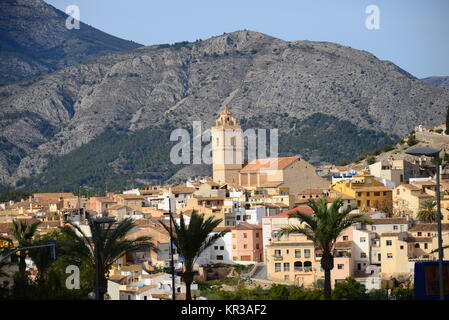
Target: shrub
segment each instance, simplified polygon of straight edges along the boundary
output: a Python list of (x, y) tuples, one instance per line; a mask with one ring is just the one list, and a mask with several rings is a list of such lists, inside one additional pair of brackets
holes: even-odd
[(333, 299), (342, 300), (362, 300), (367, 299), (366, 289), (364, 285), (358, 282), (354, 278), (348, 277), (342, 282), (336, 283), (334, 289), (332, 293)]

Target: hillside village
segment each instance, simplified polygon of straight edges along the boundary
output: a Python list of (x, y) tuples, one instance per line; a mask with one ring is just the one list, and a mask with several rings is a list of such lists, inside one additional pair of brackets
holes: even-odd
[[(108, 294), (112, 300), (155, 300), (172, 298), (172, 279), (166, 268), (170, 268), (169, 235), (158, 221), (169, 221), (171, 213), (178, 224), (182, 217), (187, 224), (194, 212), (223, 220), (214, 232), (229, 231), (203, 253), (196, 261), (197, 281), (207, 281), (216, 266), (243, 265), (249, 267), (246, 276), (254, 282), (263, 285), (284, 284), (310, 288), (321, 285), (325, 274), (319, 263), (323, 253), (304, 235), (277, 236), (283, 226), (300, 224), (299, 220), (289, 215), (298, 212), (308, 215), (314, 214), (307, 201), (324, 198), (329, 202), (338, 198), (342, 199), (344, 208), (351, 206), (353, 214), (363, 214), (371, 223), (357, 223), (346, 229), (339, 236), (334, 248), (334, 267), (331, 273), (331, 286), (350, 277), (365, 285), (367, 291), (381, 289), (382, 281), (400, 277), (412, 279), (415, 261), (437, 260), (437, 221), (422, 214), (436, 198), (435, 165), (430, 158), (405, 156), (403, 151), (409, 147), (407, 139), (385, 152), (381, 152), (373, 158), (344, 166), (331, 165), (315, 167), (299, 156), (259, 159), (240, 165), (228, 165), (218, 160), (233, 143), (229, 146), (222, 140), (218, 139), (225, 128), (239, 128), (238, 121), (226, 107), (220, 114), (212, 131), (213, 150), (213, 177), (192, 177), (183, 183), (174, 185), (153, 185), (124, 191), (120, 193), (108, 192), (102, 196), (84, 197), (74, 193), (36, 193), (25, 199), (0, 204), (0, 236), (10, 237), (13, 220), (25, 221), (29, 224), (41, 220), (37, 233), (41, 235), (48, 234), (69, 222), (76, 224), (88, 234), (87, 217), (108, 216), (120, 221), (126, 218), (134, 219), (136, 226), (127, 236), (132, 239), (142, 235), (151, 236), (158, 253), (147, 251), (129, 252), (116, 261), (108, 277)], [(440, 128), (425, 128), (419, 125), (413, 134), (418, 144), (431, 140), (442, 150), (442, 159), (449, 151), (449, 136)], [(443, 166), (441, 185), (441, 204), (443, 219), (443, 246), (449, 245), (449, 170)], [(177, 276), (175, 282), (177, 299), (183, 299), (186, 289), (181, 277)], [(176, 251), (173, 257), (176, 270), (182, 271), (183, 259)], [(36, 264), (28, 257), (27, 268), (31, 278), (36, 276)], [(203, 298), (196, 283), (191, 286), (196, 298)], [(8, 279), (15, 270), (12, 266), (1, 280)], [(449, 256), (449, 249), (445, 248), (445, 256)]]

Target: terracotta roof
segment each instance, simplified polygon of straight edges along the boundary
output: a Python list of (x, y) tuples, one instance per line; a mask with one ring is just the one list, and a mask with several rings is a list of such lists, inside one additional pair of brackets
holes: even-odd
[(297, 195), (317, 195), (315, 194), (323, 195), (323, 191), (326, 189), (315, 189), (311, 188), (313, 189), (305, 189), (302, 191), (297, 193)]
[(433, 238), (431, 237), (409, 237), (405, 240), (408, 242), (432, 242)]
[(125, 275), (112, 275), (108, 277), (108, 280), (115, 282), (119, 284), (124, 284), (125, 280), (129, 277)]
[(173, 193), (178, 194), (191, 194), (195, 192), (196, 190), (195, 188), (184, 186), (180, 185), (182, 186), (176, 186), (171, 189)]
[(403, 184), (399, 186), (398, 185), (398, 189), (400, 187), (404, 187), (410, 190), (412, 190), (417, 191), (422, 189), (420, 188), (419, 188), (413, 185), (409, 184)]
[(136, 293), (141, 293), (146, 291), (157, 286), (158, 285), (152, 284), (150, 285), (145, 285), (140, 287), (134, 288), (128, 287), (124, 290), (120, 290), (121, 292)]
[(281, 181), (274, 181), (272, 182), (266, 182), (261, 184), (260, 187), (265, 188), (275, 188), (279, 186), (284, 183)]
[(384, 232), (386, 233), (382, 233), (381, 236), (398, 236), (399, 234), (399, 232)]
[(242, 222), (238, 224), (232, 229), (237, 230), (249, 230), (262, 229), (262, 227), (261, 225), (251, 224), (246, 222)]
[(257, 171), (265, 169), (283, 169), (300, 158), (299, 156), (295, 156), (291, 157), (271, 158), (269, 158), (253, 160), (240, 170), (240, 172), (246, 172)]
[(436, 184), (436, 182), (432, 180), (427, 180), (429, 181), (413, 181), (409, 183), (416, 186), (435, 186)]
[(116, 195), (116, 196), (125, 200), (141, 200), (146, 199), (143, 196), (127, 194), (120, 194)]
[(229, 226), (226, 226), (222, 227), (215, 227), (217, 228), (213, 229), (213, 232), (216, 232), (229, 231), (234, 229), (234, 227)]
[(35, 198), (76, 198), (76, 196), (72, 193), (37, 193), (32, 196)]
[(407, 224), (407, 219), (405, 218), (380, 218), (376, 219), (371, 219), (372, 224)]
[[(437, 223), (420, 223), (415, 225), (409, 229), (409, 232), (426, 231), (435, 231), (435, 233), (438, 229)], [(442, 230), (445, 231), (449, 231), (449, 224), (447, 223), (442, 223)]]
[(340, 242), (336, 242), (334, 247), (336, 248), (334, 249), (348, 249), (352, 248), (352, 241), (338, 241)]
[(280, 218), (287, 217), (291, 214), (297, 212), (303, 213), (306, 214), (312, 214), (313, 212), (313, 211), (309, 206), (305, 205), (301, 205), (301, 206), (296, 207), (289, 210), (285, 211), (273, 216), (266, 216), (262, 218)]

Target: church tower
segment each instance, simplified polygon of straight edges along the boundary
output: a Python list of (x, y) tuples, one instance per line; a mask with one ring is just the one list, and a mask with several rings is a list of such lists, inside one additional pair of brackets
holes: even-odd
[(240, 125), (237, 124), (237, 120), (232, 116), (230, 111), (226, 108), (221, 112), (219, 117), (215, 122), (215, 126), (211, 127), (213, 173), (213, 181), (221, 184), (228, 183), (239, 184), (239, 172), (243, 164), (243, 134)]

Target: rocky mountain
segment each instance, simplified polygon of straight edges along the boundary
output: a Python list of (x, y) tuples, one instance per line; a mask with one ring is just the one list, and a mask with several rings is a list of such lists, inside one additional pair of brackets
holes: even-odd
[(0, 5), (0, 86), (43, 73), (51, 72), (93, 57), (119, 51), (130, 50), (142, 45), (129, 41), (123, 40), (105, 33), (81, 22), (79, 29), (66, 29), (66, 20), (68, 15), (41, 0), (1, 0)]
[(421, 79), (423, 81), (434, 85), (440, 87), (444, 88), (449, 89), (449, 76), (435, 76), (433, 77), (429, 77)]
[(143, 181), (165, 181), (183, 167), (169, 163), (170, 131), (176, 128), (189, 128), (194, 120), (201, 120), (204, 128), (209, 127), (225, 105), (245, 128), (280, 128), (280, 150), (283, 155), (300, 154), (314, 163), (351, 161), (361, 154), (394, 142), (398, 137), (407, 133), (417, 124), (432, 125), (441, 123), (449, 103), (449, 90), (424, 83), (390, 62), (380, 60), (370, 53), (333, 43), (306, 41), (288, 42), (254, 31), (238, 31), (201, 41), (150, 46), (100, 57), (45, 75), (0, 88), (0, 183), (7, 185), (46, 187), (62, 189), (71, 186), (129, 185)]

